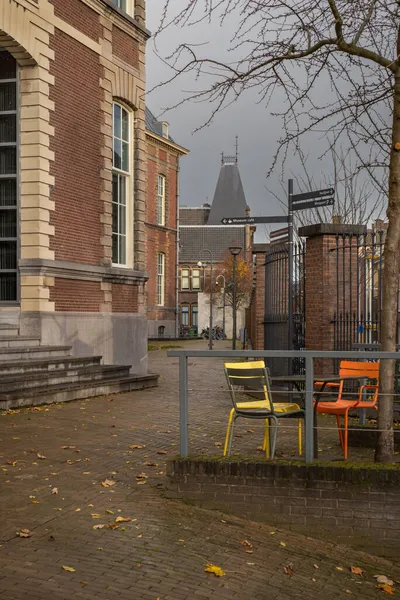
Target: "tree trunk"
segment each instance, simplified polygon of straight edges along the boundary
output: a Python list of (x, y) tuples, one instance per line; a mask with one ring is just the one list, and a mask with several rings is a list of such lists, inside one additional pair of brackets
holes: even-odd
[[(394, 94), (392, 142), (390, 159), (388, 208), (387, 213), (389, 225), (385, 242), (384, 257), (383, 290), (381, 324), (381, 330), (382, 350), (394, 352), (396, 348), (396, 338), (400, 260), (400, 66), (395, 76)], [(393, 429), (393, 401), (395, 360), (382, 360), (380, 366), (380, 384), (379, 407), (377, 425), (379, 431), (375, 453), (375, 461), (380, 462), (392, 462), (394, 446)]]

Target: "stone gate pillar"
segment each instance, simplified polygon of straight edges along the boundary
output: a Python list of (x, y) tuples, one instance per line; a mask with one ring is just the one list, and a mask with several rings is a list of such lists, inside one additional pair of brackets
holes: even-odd
[[(353, 286), (352, 295), (355, 304), (357, 300), (357, 290), (354, 277), (350, 277), (351, 262), (355, 266), (357, 258), (357, 236), (363, 234), (366, 229), (364, 225), (321, 223), (300, 228), (298, 234), (306, 239), (306, 275), (305, 292), (306, 296), (305, 309), (305, 337), (307, 350), (335, 350), (335, 344), (333, 318), (335, 313), (341, 307), (337, 299), (338, 285), (343, 290), (343, 280), (345, 289), (347, 285)], [(340, 273), (337, 268), (337, 236), (348, 235), (354, 235), (354, 244), (351, 248), (351, 261), (346, 262), (344, 270), (340, 261)], [(333, 373), (333, 360), (315, 360), (315, 373), (321, 375)]]

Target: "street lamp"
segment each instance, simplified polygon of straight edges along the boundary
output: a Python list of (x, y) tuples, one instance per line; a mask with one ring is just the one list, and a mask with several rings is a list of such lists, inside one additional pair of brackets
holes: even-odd
[[(213, 340), (212, 336), (213, 322), (213, 259), (211, 251), (208, 249), (201, 249), (200, 255), (205, 252), (209, 253), (210, 257), (210, 310), (209, 333), (209, 349), (212, 350), (213, 348)], [(203, 266), (203, 262), (199, 261), (197, 266)]]
[(236, 262), (237, 256), (242, 252), (242, 247), (238, 246), (233, 246), (228, 248), (233, 257), (233, 328), (232, 349), (236, 351), (236, 316), (237, 318), (236, 311)]
[(216, 281), (217, 286), (219, 278), (222, 278), (223, 280), (223, 324), (222, 329), (223, 327), (223, 332), (225, 335), (225, 302), (226, 284), (226, 280), (224, 275), (221, 274), (217, 276)]

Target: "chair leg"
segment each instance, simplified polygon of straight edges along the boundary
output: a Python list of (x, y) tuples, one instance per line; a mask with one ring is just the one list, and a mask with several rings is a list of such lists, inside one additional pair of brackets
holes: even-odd
[(346, 411), (344, 415), (344, 459), (347, 460), (348, 456), (348, 411)]
[(223, 455), (226, 456), (227, 454), (228, 446), (229, 442), (230, 432), (232, 422), (234, 413), (235, 412), (234, 408), (232, 408), (229, 418), (228, 423), (225, 441), (224, 450)]
[(278, 418), (277, 420), (275, 416), (270, 420), (273, 421), (273, 425), (270, 426), (270, 429), (272, 429), (272, 436), (270, 430), (270, 459), (272, 460), (274, 459), (278, 429)]
[(298, 448), (299, 456), (302, 456), (302, 428), (303, 422), (302, 424), (302, 419), (298, 419)]
[(340, 420), (340, 415), (337, 414), (336, 417), (338, 429), (340, 444), (343, 450), (344, 447), (344, 444), (342, 428)]
[(269, 449), (270, 441), (269, 428), (270, 424), (269, 423), (269, 419), (265, 419), (265, 428), (263, 444), (262, 450), (266, 452), (266, 456), (267, 460), (269, 457), (270, 451), (269, 453), (270, 447)]
[(235, 415), (234, 414), (230, 429), (230, 434), (228, 447), (228, 451), (227, 455), (230, 456), (231, 454), (231, 450), (233, 438), (234, 428), (235, 423), (237, 416)]

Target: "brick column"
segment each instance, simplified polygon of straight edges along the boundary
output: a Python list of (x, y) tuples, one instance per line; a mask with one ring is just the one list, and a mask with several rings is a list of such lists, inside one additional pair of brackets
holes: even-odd
[[(333, 317), (338, 308), (337, 303), (338, 276), (336, 262), (336, 235), (354, 234), (354, 239), (365, 231), (365, 227), (361, 225), (327, 224), (323, 223), (299, 228), (299, 235), (307, 238), (306, 245), (306, 305), (305, 310), (306, 330), (306, 350), (334, 350), (334, 336)], [(315, 360), (315, 372), (320, 375), (333, 373), (332, 360)], [(357, 258), (356, 253), (358, 249), (354, 246), (354, 265)], [(355, 288), (353, 296), (356, 303), (357, 291)], [(345, 278), (349, 275), (345, 269)], [(342, 287), (342, 279), (339, 283)], [(340, 274), (342, 278), (342, 269)]]

